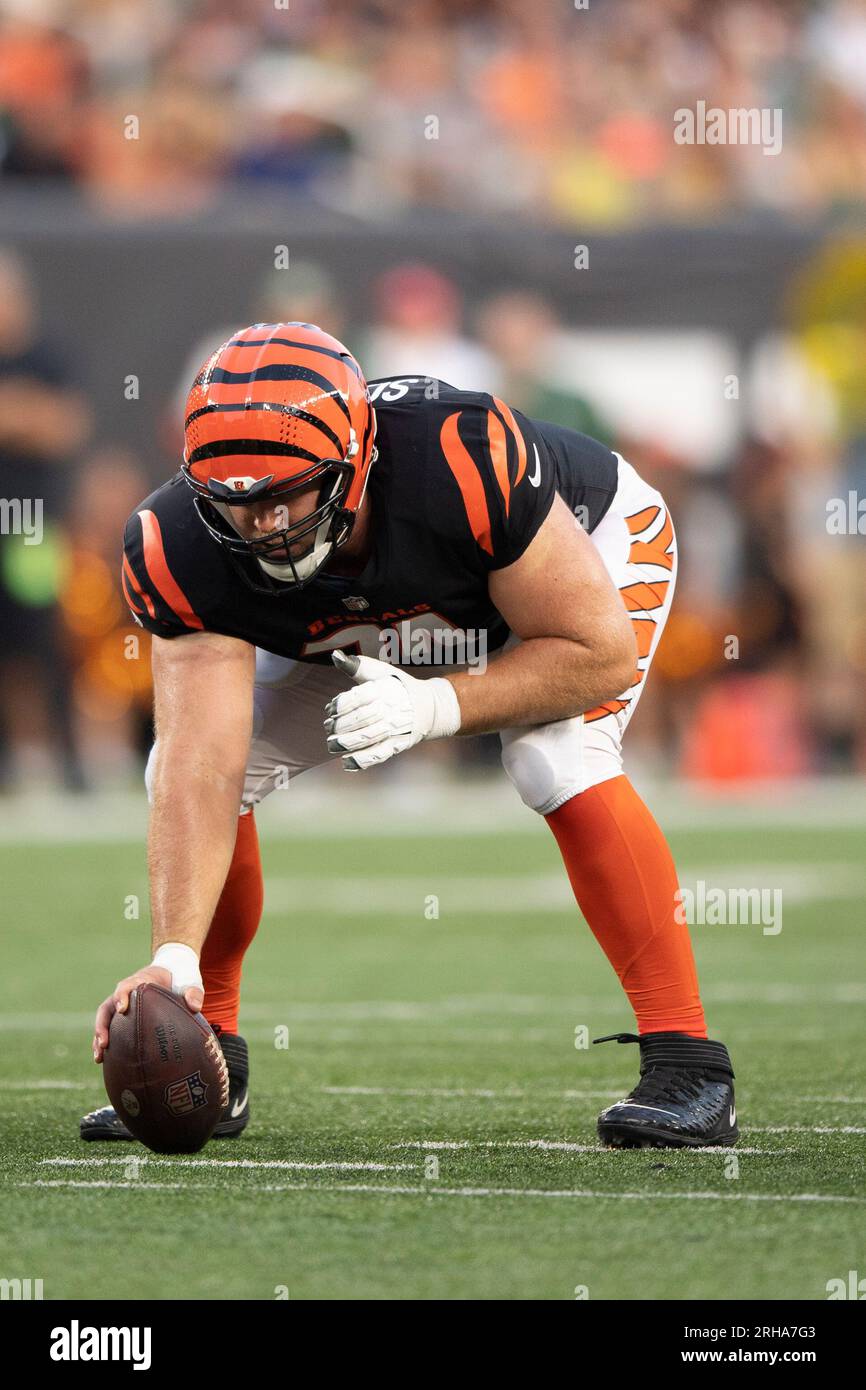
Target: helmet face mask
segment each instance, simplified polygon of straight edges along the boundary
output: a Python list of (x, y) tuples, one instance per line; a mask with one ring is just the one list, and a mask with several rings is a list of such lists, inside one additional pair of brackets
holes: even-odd
[[(310, 583), (351, 535), (374, 456), (375, 417), (360, 366), (342, 344), (314, 325), (300, 323), (257, 324), (236, 334), (212, 354), (197, 375), (187, 401), (183, 475), (193, 492), (196, 512), (212, 538), (222, 546), (246, 583), (259, 593), (286, 595)], [(300, 517), (290, 518), (287, 504), (285, 523), (262, 535), (239, 523), (240, 508), (267, 503), (279, 520), (280, 500), (318, 488), (314, 505)]]
[[(207, 531), (235, 560), (247, 557), (257, 561), (257, 567), (270, 582), (256, 583), (256, 569), (242, 563), (236, 567), (247, 582), (260, 592), (285, 594), (308, 584), (317, 576), (338, 547), (347, 540), (354, 524), (354, 514), (345, 510), (342, 505), (352, 478), (352, 468), (346, 461), (330, 460), (288, 485), (242, 498), (228, 491), (204, 489), (190, 477), (185, 464), (182, 469), (195, 494), (195, 508)], [(247, 538), (237, 528), (231, 509), (256, 505), (264, 501), (276, 503), (278, 513), (280, 500), (308, 490), (315, 482), (320, 482), (318, 501), (314, 508), (299, 518), (262, 535)], [(301, 553), (297, 553), (298, 544), (309, 538), (310, 543)]]

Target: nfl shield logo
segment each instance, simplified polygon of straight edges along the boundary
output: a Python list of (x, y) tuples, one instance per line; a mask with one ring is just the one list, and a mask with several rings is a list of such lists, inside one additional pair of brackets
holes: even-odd
[(369, 602), (366, 598), (359, 596), (350, 596), (343, 599), (343, 603), (346, 608), (352, 611), (363, 611), (370, 607)]
[(194, 1073), (175, 1082), (165, 1088), (164, 1103), (173, 1114), (184, 1115), (206, 1104), (207, 1084), (203, 1082), (199, 1070)]

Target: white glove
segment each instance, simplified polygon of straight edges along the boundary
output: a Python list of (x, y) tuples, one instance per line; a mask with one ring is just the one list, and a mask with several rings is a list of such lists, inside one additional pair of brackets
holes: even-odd
[(447, 737), (458, 732), (462, 719), (455, 688), (444, 678), (419, 679), (388, 663), (366, 656), (349, 656), (339, 651), (332, 654), (333, 664), (357, 683), (356, 688), (338, 694), (326, 706), (325, 728), (328, 734), (328, 752), (348, 754), (342, 760), (346, 771), (359, 771), (384, 762), (423, 740)]

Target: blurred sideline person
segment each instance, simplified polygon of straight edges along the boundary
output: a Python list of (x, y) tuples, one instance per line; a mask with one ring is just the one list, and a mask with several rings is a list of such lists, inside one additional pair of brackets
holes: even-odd
[(526, 290), (511, 290), (490, 298), (482, 307), (479, 317), (480, 339), (498, 360), (502, 375), (499, 389), (506, 398), (525, 413), (608, 442), (610, 431), (590, 401), (576, 391), (561, 385), (555, 370), (559, 335), (562, 329), (552, 309), (543, 297)]
[(73, 728), (70, 664), (58, 608), (65, 558), (63, 527), (70, 488), (70, 471), (89, 430), (89, 413), (81, 394), (75, 389), (62, 356), (39, 332), (31, 284), (22, 262), (12, 252), (0, 249), (0, 495), (3, 505), (0, 533), (0, 783), (9, 785), (14, 776), (9, 727), (20, 724), (33, 701), (61, 755), (64, 784), (71, 790), (81, 790), (85, 782)]
[(464, 335), (461, 328), (461, 294), (454, 282), (431, 266), (419, 262), (398, 265), (381, 276), (373, 289), (378, 316), (367, 336), (364, 353), (372, 377), (422, 372), (430, 378), (446, 380), (466, 390), (499, 389), (499, 372), (496, 357)]
[[(173, 988), (219, 1032), (232, 1087), (217, 1134), (239, 1134), (249, 1117), (247, 1048), (238, 1030), (242, 960), (261, 919), (263, 887), (253, 808), (286, 780), (339, 755), (348, 772), (363, 773), (427, 740), (498, 731), (505, 770), (524, 803), (544, 817), (554, 834), (579, 906), (610, 961), (635, 1013), (638, 1031), (611, 1037), (639, 1044), (641, 1076), (633, 1092), (598, 1118), (601, 1140), (617, 1146), (734, 1144), (738, 1138), (731, 1063), (725, 1045), (708, 1039), (687, 925), (679, 905), (676, 871), (665, 838), (622, 770), (621, 747), (670, 609), (676, 577), (677, 544), (665, 501), (623, 458), (596, 440), (514, 412), (501, 398), (420, 376), (366, 382), (357, 361), (338, 340), (307, 323), (255, 324), (233, 336), (203, 363), (187, 400), (183, 468), (135, 510), (124, 532), (123, 587), (132, 614), (151, 633), (157, 739), (146, 772), (151, 802), (149, 857), (154, 956), (150, 965), (120, 981), (95, 1016), (94, 1059), (103, 1060), (112, 1016), (144, 980)], [(86, 1139), (129, 1139), (123, 1117), (107, 1106), (83, 1118)], [(484, 664), (468, 657), (470, 633), (484, 637)]]

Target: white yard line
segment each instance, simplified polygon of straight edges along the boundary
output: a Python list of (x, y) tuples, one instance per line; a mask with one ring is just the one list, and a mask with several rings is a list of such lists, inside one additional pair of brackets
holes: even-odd
[[(866, 1197), (816, 1193), (774, 1194), (704, 1192), (617, 1192), (583, 1189), (533, 1189), (485, 1187), (442, 1188), (433, 1182), (423, 1186), (407, 1186), (339, 1183), (326, 1185), (302, 1183), (266, 1184), (247, 1189), (238, 1189), (238, 1193), (245, 1196), (289, 1192), (310, 1192), (321, 1195), (344, 1194), (366, 1195), (476, 1198), (489, 1197), (631, 1201), (707, 1201), (866, 1205)], [(15, 1185), (22, 1188), (112, 1189), (145, 1192), (151, 1191), (204, 1189), (214, 1191), (208, 1184), (192, 1183), (81, 1181), (60, 1179), (22, 1182)]]
[[(416, 776), (383, 782), (373, 793), (363, 778), (351, 788), (336, 768), (318, 770), (269, 798), (257, 816), (261, 838), (284, 842), (288, 836), (331, 840), (336, 834), (356, 838), (376, 805), (376, 836), (452, 837), (462, 835), (497, 836), (510, 831), (543, 838), (547, 833), (539, 818), (527, 811), (500, 772), (468, 782), (438, 776), (419, 766)], [(725, 789), (718, 794), (681, 782), (644, 777), (634, 768), (633, 779), (665, 830), (752, 829), (799, 827), (824, 831), (866, 825), (866, 801), (861, 780), (853, 778), (791, 780), (774, 784), (754, 784), (742, 792)], [(10, 800), (0, 824), (0, 844), (17, 845), (140, 841), (146, 830), (147, 806), (143, 785), (127, 790), (103, 790), (87, 798), (87, 814), (83, 816), (81, 798), (48, 788), (23, 793)]]
[[(447, 996), (437, 1000), (338, 1000), (314, 1003), (284, 999), (243, 1005), (242, 1020), (254, 1024), (337, 1024), (378, 1022), (437, 1023), (446, 1026), (451, 1019), (522, 1017), (554, 1023), (560, 1019), (566, 1023), (592, 1010), (592, 1016), (621, 1012), (623, 1006), (612, 997), (609, 1002), (578, 994), (567, 996), (527, 996), (507, 993), (464, 996)], [(722, 981), (707, 985), (702, 994), (711, 1003), (752, 1003), (765, 1005), (818, 1004), (858, 1005), (866, 1002), (866, 982), (840, 981), (823, 985), (769, 984), (754, 985), (741, 981)], [(0, 1031), (17, 1032), (70, 1030), (90, 1032), (93, 1019), (92, 1012), (36, 1010), (0, 1014)], [(751, 930), (751, 928), (722, 928), (705, 930)]]
[(45, 1180), (40, 1179), (27, 1182), (20, 1182), (15, 1185), (21, 1188), (35, 1189), (107, 1189), (130, 1190), (188, 1190), (192, 1188), (206, 1187), (206, 1184), (191, 1184), (180, 1182), (167, 1183), (163, 1182), (154, 1182), (95, 1180), (69, 1180), (65, 1179)]
[(140, 1166), (155, 1167), (192, 1167), (221, 1169), (331, 1171), (357, 1171), (361, 1172), (412, 1171), (417, 1170), (417, 1164), (350, 1161), (255, 1160), (249, 1159), (230, 1160), (189, 1158), (181, 1154), (176, 1157), (138, 1157), (133, 1151), (124, 1157), (69, 1158), (65, 1157), (40, 1159), (41, 1166), (72, 1167), (127, 1166), (133, 1163)]
[(542, 1099), (607, 1099), (621, 1097), (624, 1089), (598, 1090), (532, 1091), (515, 1089), (504, 1091), (486, 1089), (442, 1088), (399, 1088), (379, 1086), (328, 1086), (320, 1088), (323, 1093), (336, 1096), (429, 1098), (452, 1099), (497, 1099), (522, 1100), (527, 1098)]
[(866, 1105), (866, 1098), (855, 1097), (840, 1095), (832, 1096), (803, 1096), (797, 1097), (797, 1101), (808, 1103), (826, 1103), (852, 1105)]
[[(577, 1089), (553, 1090), (421, 1087), (354, 1086), (326, 1086), (318, 1088), (321, 1093), (336, 1097), (430, 1099), (540, 1100), (591, 1101), (621, 1098), (624, 1093), (624, 1086), (608, 1089)], [(28, 1081), (0, 1081), (0, 1091), (13, 1091), (23, 1093), (59, 1092), (92, 1090), (92, 1083), (39, 1078)], [(776, 1126), (744, 1126), (742, 1133), (771, 1133), (866, 1134), (866, 1127), (789, 1124)], [(866, 1099), (834, 1095), (826, 1096), (792, 1097), (792, 1103), (866, 1105)], [(229, 1161), (208, 1160), (213, 1163)]]
[(755, 1134), (761, 1133), (774, 1134), (797, 1133), (826, 1134), (866, 1134), (866, 1127), (850, 1126), (815, 1126), (792, 1124), (788, 1125), (764, 1126), (746, 1126), (742, 1127), (742, 1133)]
[[(401, 1150), (442, 1151), (477, 1149), (518, 1149), (582, 1154), (617, 1155), (621, 1150), (609, 1149), (599, 1144), (585, 1144), (569, 1141), (555, 1141), (543, 1139), (532, 1140), (444, 1141), (423, 1140), (394, 1142), (390, 1147)], [(797, 1149), (773, 1149), (720, 1146), (710, 1146), (675, 1151), (679, 1152), (700, 1155), (727, 1156), (731, 1154), (774, 1157), (796, 1153)], [(674, 1151), (666, 1151), (666, 1157)]]
[[(625, 1084), (613, 1089), (586, 1089), (540, 1090), (514, 1088), (506, 1090), (425, 1087), (395, 1087), (366, 1085), (352, 1086), (327, 1086), (319, 1088), (325, 1094), (347, 1097), (429, 1098), (449, 1099), (548, 1100), (614, 1099), (623, 1097)], [(840, 1097), (801, 1097), (793, 1096), (790, 1103), (831, 1104), (839, 1103)], [(805, 1131), (813, 1129), (817, 1132), (841, 1132), (807, 1126), (794, 1126)], [(851, 1099), (850, 1104), (860, 1103)]]
[[(575, 902), (565, 873), (531, 874), (460, 875), (445, 870), (417, 876), (401, 876), (390, 874), (340, 875), (329, 880), (318, 876), (267, 877), (265, 884), (265, 915), (288, 915), (301, 911), (305, 916), (339, 914), (358, 916), (393, 914), (417, 920), (419, 928), (426, 925), (425, 909), (430, 893), (438, 894), (440, 916), (467, 914), (576, 913)], [(793, 862), (737, 860), (736, 864), (679, 864), (680, 882), (689, 889), (699, 880), (723, 891), (745, 885), (781, 891), (786, 905), (834, 899), (860, 899), (866, 897), (866, 871), (845, 861), (808, 866)], [(748, 923), (741, 926), (718, 925), (694, 930), (750, 930)]]
[(87, 1090), (92, 1088), (92, 1083), (79, 1082), (66, 1080), (38, 1079), (31, 1080), (0, 1080), (0, 1091), (11, 1091), (30, 1092)]

